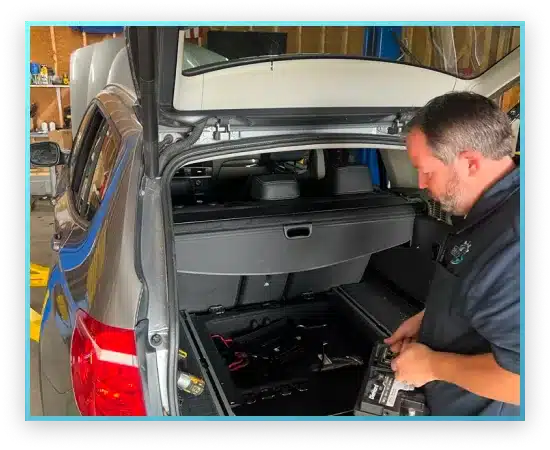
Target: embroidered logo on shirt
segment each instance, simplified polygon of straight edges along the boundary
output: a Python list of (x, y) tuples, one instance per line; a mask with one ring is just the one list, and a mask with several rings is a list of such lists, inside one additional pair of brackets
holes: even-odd
[(469, 241), (464, 241), (462, 244), (454, 246), (451, 251), (450, 253), (452, 257), (451, 264), (456, 265), (460, 264), (464, 259), (465, 255), (470, 251), (471, 246), (471, 242)]

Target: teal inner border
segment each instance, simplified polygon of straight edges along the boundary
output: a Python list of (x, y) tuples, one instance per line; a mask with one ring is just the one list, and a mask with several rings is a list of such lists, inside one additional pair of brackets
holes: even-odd
[[(521, 414), (517, 417), (485, 416), (434, 416), (400, 417), (384, 416), (380, 417), (304, 416), (235, 416), (127, 417), (31, 416), (30, 409), (30, 276), (30, 115), (25, 114), (25, 198), (27, 202), (25, 210), (25, 367), (25, 420), (38, 422), (55, 421), (108, 421), (131, 422), (139, 421), (146, 422), (198, 422), (207, 421), (218, 422), (222, 421), (239, 422), (245, 421), (262, 422), (266, 421), (285, 422), (295, 422), (313, 421), (322, 422), (394, 422), (401, 421), (444, 422), (478, 422), (482, 421), (525, 422), (525, 164), (520, 164), (520, 249), (520, 302), (521, 306), (520, 319), (521, 339), (520, 344), (521, 382)], [(468, 22), (446, 21), (321, 21), (311, 22), (289, 21), (188, 21), (184, 22), (162, 21), (25, 21), (25, 67), (30, 64), (30, 26), (171, 26), (359, 26), (368, 27), (379, 26), (482, 26), (486, 27), (505, 26), (516, 26), (520, 28), (520, 115), (525, 121), (525, 21), (474, 21)], [(25, 69), (25, 109), (30, 110), (30, 71)], [(520, 157), (525, 159), (525, 126), (520, 126)]]

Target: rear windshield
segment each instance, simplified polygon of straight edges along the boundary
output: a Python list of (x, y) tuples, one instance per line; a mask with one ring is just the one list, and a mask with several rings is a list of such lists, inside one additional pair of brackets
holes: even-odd
[(438, 70), (463, 78), (475, 78), (520, 46), (520, 28), (511, 26), (440, 26), (376, 27), (333, 26), (321, 27), (313, 26), (291, 27), (228, 27), (199, 27), (185, 30), (184, 70), (190, 75), (208, 67), (214, 69), (251, 58), (281, 55), (327, 55), (347, 57), (367, 57), (406, 63)]

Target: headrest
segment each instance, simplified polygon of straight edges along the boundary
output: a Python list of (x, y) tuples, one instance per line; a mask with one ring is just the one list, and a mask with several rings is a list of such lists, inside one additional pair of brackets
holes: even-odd
[(333, 194), (337, 195), (350, 194), (355, 194), (373, 192), (373, 186), (370, 171), (368, 166), (361, 165), (347, 166), (334, 168), (332, 186)]
[(193, 187), (190, 179), (174, 177), (171, 183), (171, 193), (173, 197), (181, 196), (186, 195), (192, 194), (193, 190)]
[(279, 200), (294, 199), (299, 197), (299, 186), (293, 174), (270, 174), (252, 177), (251, 195), (254, 199), (261, 200)]
[(269, 154), (269, 159), (273, 161), (283, 161), (281, 162), (290, 161), (299, 161), (304, 158), (308, 155), (308, 151), (288, 151), (284, 152), (278, 152)]
[(310, 159), (309, 163), (310, 169), (310, 175), (312, 179), (319, 180), (324, 179), (326, 174), (325, 157), (323, 149), (317, 149), (310, 152)]

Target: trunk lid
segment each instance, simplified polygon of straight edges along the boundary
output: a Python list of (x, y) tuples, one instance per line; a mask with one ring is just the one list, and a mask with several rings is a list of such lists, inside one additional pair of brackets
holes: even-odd
[(469, 90), (490, 97), (496, 97), (520, 78), (520, 48), (516, 47), (497, 63), (477, 77), (466, 79), (443, 71), (406, 63), (363, 57), (321, 54), (271, 55), (231, 60), (208, 50), (189, 43), (185, 37), (187, 27), (129, 27), (126, 32), (129, 60), (144, 128), (144, 142), (153, 164), (158, 157), (157, 140), (159, 127), (193, 127), (199, 122), (227, 126), (236, 126), (243, 130), (261, 129), (263, 134), (279, 134), (281, 127), (298, 127), (303, 133), (315, 131), (321, 126), (338, 128), (340, 133), (343, 126), (370, 124), (363, 134), (399, 134), (402, 126), (413, 113), (434, 97), (450, 91)]
[[(353, 111), (379, 110), (393, 112), (421, 107), (433, 97), (452, 90), (470, 90), (489, 97), (494, 96), (519, 79), (520, 67), (520, 48), (515, 48), (497, 63), (475, 78), (465, 79), (444, 71), (412, 64), (373, 58), (325, 54), (294, 54), (268, 55), (231, 60), (185, 39), (185, 27), (154, 27), (157, 44), (155, 50), (160, 112), (192, 121), (200, 117), (215, 115), (265, 116), (270, 114), (287, 117), (290, 123), (293, 117), (306, 115), (310, 112), (321, 110), (342, 113)], [(135, 81), (139, 66), (139, 58), (144, 57), (143, 41), (140, 54), (139, 33), (145, 31), (139, 27), (130, 27), (127, 32), (127, 43), (131, 57), (130, 64)], [(135, 90), (140, 95), (139, 82)]]

